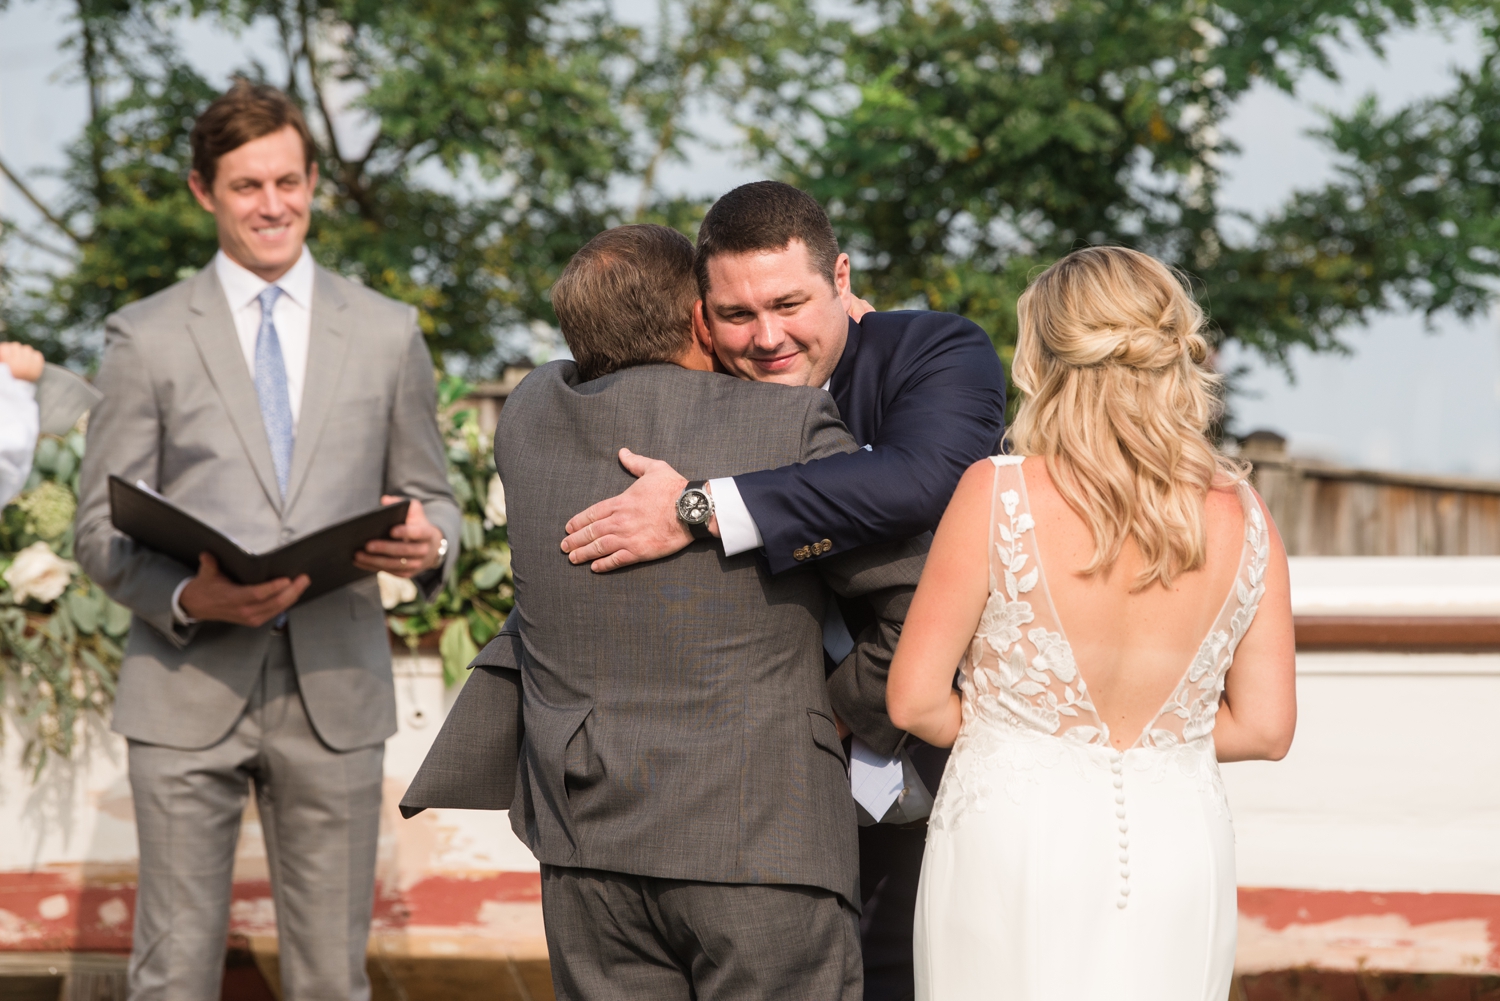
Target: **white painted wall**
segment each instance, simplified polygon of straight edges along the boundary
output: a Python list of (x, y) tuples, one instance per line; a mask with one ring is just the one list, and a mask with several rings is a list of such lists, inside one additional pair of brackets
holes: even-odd
[[(1244, 762), (1222, 766), (1237, 832), (1239, 882), (1243, 886), (1333, 890), (1500, 893), (1500, 654), (1302, 653), (1297, 666), (1299, 722), (1292, 750), (1282, 762)], [(1300, 615), (1500, 615), (1500, 558), (1302, 558), (1291, 559), (1294, 611)]]

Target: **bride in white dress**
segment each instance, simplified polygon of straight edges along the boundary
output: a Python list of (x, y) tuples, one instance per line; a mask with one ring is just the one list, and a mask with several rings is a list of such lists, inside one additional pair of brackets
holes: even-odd
[(1218, 408), (1218, 379), (1207, 369), (1202, 312), (1177, 277), (1157, 260), (1123, 248), (1090, 248), (1073, 253), (1040, 276), (1022, 297), (1014, 380), (1025, 396), (1009, 436), (1016, 453), (975, 464), (964, 477), (939, 528), (892, 666), (887, 698), (894, 723), (932, 744), (954, 747), (931, 815), (915, 925), (916, 997), (933, 1001), (1224, 1001), (1231, 987), (1237, 920), (1233, 830), (1217, 761), (1283, 757), (1295, 724), (1294, 649), (1286, 557), (1274, 526), (1237, 466), (1218, 455), (1206, 434)]

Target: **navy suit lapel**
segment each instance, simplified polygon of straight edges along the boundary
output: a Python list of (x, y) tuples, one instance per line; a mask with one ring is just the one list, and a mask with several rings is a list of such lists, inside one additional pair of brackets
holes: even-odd
[(874, 400), (879, 387), (872, 384), (859, 361), (864, 335), (861, 325), (850, 319), (845, 350), (830, 379), (829, 388), (842, 419), (860, 446), (870, 443), (874, 436), (873, 418), (875, 411)]

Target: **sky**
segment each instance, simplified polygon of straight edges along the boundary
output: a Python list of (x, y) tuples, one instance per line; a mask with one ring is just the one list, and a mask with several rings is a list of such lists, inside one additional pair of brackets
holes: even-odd
[[(1225, 369), (1245, 368), (1230, 401), (1233, 431), (1273, 430), (1287, 437), (1293, 453), (1360, 467), (1500, 479), (1500, 328), (1493, 317), (1469, 323), (1441, 317), (1429, 331), (1419, 315), (1388, 315), (1344, 335), (1350, 355), (1292, 354), (1291, 376), (1232, 346), (1222, 354)], [(1318, 124), (1317, 108), (1348, 109), (1369, 92), (1391, 105), (1447, 90), (1453, 67), (1475, 65), (1479, 45), (1472, 31), (1411, 30), (1389, 39), (1385, 60), (1354, 43), (1339, 58), (1340, 82), (1307, 79), (1294, 97), (1262, 85), (1238, 104), (1222, 129), (1243, 151), (1225, 165), (1224, 204), (1260, 214), (1281, 203), (1295, 189), (1317, 187), (1331, 175), (1333, 163), (1307, 132)], [(60, 164), (64, 146), (76, 135), (84, 119), (84, 96), (58, 47), (65, 30), (57, 0), (21, 0), (0, 13), (0, 154), (29, 178), (42, 198), (56, 188), (41, 172)], [(669, 191), (712, 195), (762, 175), (724, 149), (701, 148), (684, 164), (667, 164), (660, 180)], [(181, 30), (188, 51), (211, 78), (222, 77), (251, 53), (271, 51), (269, 31), (237, 37), (201, 25), (185, 24)], [(35, 217), (12, 187), (0, 181), (0, 214), (29, 221)], [(616, 0), (621, 17), (642, 21), (654, 15), (655, 0)]]

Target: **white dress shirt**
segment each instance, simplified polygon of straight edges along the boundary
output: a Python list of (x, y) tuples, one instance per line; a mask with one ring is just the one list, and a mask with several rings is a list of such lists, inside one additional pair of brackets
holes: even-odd
[(240, 345), (253, 382), (255, 373), (256, 346), (262, 318), (258, 296), (273, 283), (283, 290), (273, 309), (273, 318), (282, 352), (294, 430), (299, 416), (306, 376), (310, 336), (311, 305), (315, 271), (312, 257), (304, 245), (301, 255), (291, 269), (274, 282), (268, 282), (232, 260), (221, 249), (215, 256), (213, 264), (226, 297)]
[[(730, 556), (764, 547), (763, 536), (745, 504), (733, 478), (714, 478), (708, 482), (725, 555)], [(831, 377), (821, 388), (827, 392), (831, 383)]]
[[(296, 263), (275, 282), (267, 282), (230, 258), (221, 250), (214, 256), (213, 265), (226, 298), (240, 346), (253, 384), (257, 343), (262, 319), (259, 295), (271, 285), (279, 286), (282, 291), (273, 308), (273, 319), (282, 353), (294, 432), (299, 415), (308, 362), (312, 297), (315, 271), (312, 257), (305, 246)], [(194, 620), (181, 609), (180, 596), (190, 577), (181, 582), (174, 591), (172, 601), (173, 615), (181, 625), (191, 625)]]
[(0, 508), (11, 501), (22, 489), (30, 474), (39, 433), (39, 410), (35, 397), (36, 387), (34, 383), (15, 378), (7, 365), (0, 363)]

